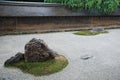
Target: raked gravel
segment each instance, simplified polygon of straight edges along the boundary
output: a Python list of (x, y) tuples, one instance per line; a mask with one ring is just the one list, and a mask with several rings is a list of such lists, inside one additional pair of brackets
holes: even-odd
[[(15, 35), (1, 36), (0, 39), (0, 78), (10, 78), (13, 80), (120, 80), (120, 29), (112, 29), (114, 30), (109, 30), (109, 33), (105, 34), (102, 34), (94, 36), (84, 36), (74, 35), (73, 32), (63, 32), (55, 33), (39, 34), (35, 34), (19, 35)], [(46, 76), (42, 76), (36, 77), (30, 74), (24, 73), (20, 71), (22, 70), (16, 69), (12, 69), (6, 68), (3, 66), (5, 61), (6, 60), (12, 56), (13, 56), (18, 52), (24, 52), (24, 47), (27, 42), (33, 38), (38, 38), (42, 39), (47, 43), (49, 47), (60, 54), (64, 55), (68, 60), (69, 62), (68, 66), (61, 71), (57, 73)], [(86, 56), (84, 55), (92, 56), (92, 57), (86, 60), (80, 58), (83, 56)]]

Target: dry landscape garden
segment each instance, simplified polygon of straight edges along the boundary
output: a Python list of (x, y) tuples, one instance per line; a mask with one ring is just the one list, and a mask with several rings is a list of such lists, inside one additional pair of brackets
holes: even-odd
[[(0, 39), (1, 42), (0, 43), (2, 45), (0, 48), (0, 77), (7, 78), (9, 78), (13, 80), (107, 80), (105, 79), (114, 80), (118, 80), (120, 79), (119, 75), (120, 71), (120, 62), (119, 58), (120, 54), (120, 48), (119, 50), (120, 45), (119, 40), (120, 42), (120, 36), (119, 38), (120, 30), (118, 29), (114, 29), (112, 30), (107, 30), (109, 33), (102, 34), (91, 36), (75, 35), (74, 33), (76, 32), (59, 32), (55, 33), (39, 34), (16, 35), (1, 36)], [(62, 59), (63, 61), (62, 62), (56, 61), (57, 62), (51, 61), (51, 60), (44, 63), (39, 62), (41, 63), (39, 64), (38, 62), (32, 63), (20, 62), (16, 64), (14, 64), (12, 68), (10, 67), (4, 67), (4, 62), (8, 59), (13, 56), (18, 52), (24, 53), (24, 47), (26, 43), (33, 38), (42, 39), (48, 44), (51, 49), (55, 51), (60, 55), (64, 55), (68, 61), (69, 62), (67, 66), (66, 65), (64, 62), (63, 57)], [(44, 73), (44, 69), (46, 65), (47, 65), (50, 70), (61, 70), (59, 72), (52, 74), (47, 75), (49, 74)], [(36, 74), (39, 69), (37, 68), (42, 68), (43, 72), (42, 75), (45, 75), (43, 76), (38, 76), (38, 74), (41, 75), (41, 73), (42, 72), (38, 72), (37, 76)], [(60, 66), (62, 66), (66, 68), (62, 69), (62, 71), (59, 67)], [(34, 76), (34, 72), (31, 71), (36, 69)], [(59, 57), (58, 60), (60, 59), (61, 60)], [(18, 68), (13, 68), (16, 67)], [(28, 69), (31, 68), (30, 70)]]
[(1, 0), (0, 3), (0, 61), (0, 80), (120, 80), (120, 40), (120, 0)]

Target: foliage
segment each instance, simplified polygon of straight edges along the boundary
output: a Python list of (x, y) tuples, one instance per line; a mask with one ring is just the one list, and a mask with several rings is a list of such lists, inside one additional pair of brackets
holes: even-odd
[(87, 10), (92, 13), (97, 12), (97, 13), (106, 14), (110, 14), (116, 10), (120, 4), (119, 5), (120, 1), (120, 0), (45, 0), (45, 2), (56, 3), (60, 3), (65, 5), (71, 8), (83, 9)]
[(44, 62), (26, 62), (22, 61), (13, 65), (8, 65), (5, 67), (14, 68), (20, 68), (23, 72), (32, 74), (36, 76), (48, 75), (59, 71), (66, 67), (68, 63), (69, 62), (65, 59), (66, 60), (51, 60)]

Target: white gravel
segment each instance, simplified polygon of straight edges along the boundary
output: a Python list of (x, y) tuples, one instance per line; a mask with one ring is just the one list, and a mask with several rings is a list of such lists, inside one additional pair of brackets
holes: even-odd
[[(42, 34), (38, 34), (20, 35), (0, 36), (0, 78), (10, 78), (13, 80), (120, 80), (120, 29), (115, 29), (113, 30), (109, 30), (109, 33), (107, 34), (102, 34), (94, 36), (80, 36), (72, 34), (74, 32), (64, 32), (56, 33)], [(65, 69), (60, 72), (47, 76), (36, 77), (32, 75), (21, 72), (19, 69), (9, 69), (4, 67), (3, 65), (5, 61), (6, 60), (17, 53), (18, 52), (24, 52), (24, 46), (31, 38), (38, 38), (42, 39), (47, 43), (49, 47), (60, 54), (64, 55), (69, 60), (69, 64)], [(83, 57), (85, 55), (92, 56), (92, 57), (86, 60), (81, 59), (82, 55)]]

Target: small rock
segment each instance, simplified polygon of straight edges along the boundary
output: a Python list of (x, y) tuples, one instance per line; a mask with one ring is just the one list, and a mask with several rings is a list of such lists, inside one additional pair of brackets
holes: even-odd
[(22, 60), (24, 60), (24, 54), (19, 52), (16, 54), (16, 55), (5, 61), (4, 65), (12, 65)]
[(94, 56), (89, 55), (85, 55), (80, 58), (83, 60), (87, 60), (93, 57)]
[(55, 60), (66, 61), (67, 60), (63, 55), (59, 55), (55, 57)]
[(105, 31), (103, 27), (96, 27), (91, 30), (89, 31), (92, 32), (104, 32)]

